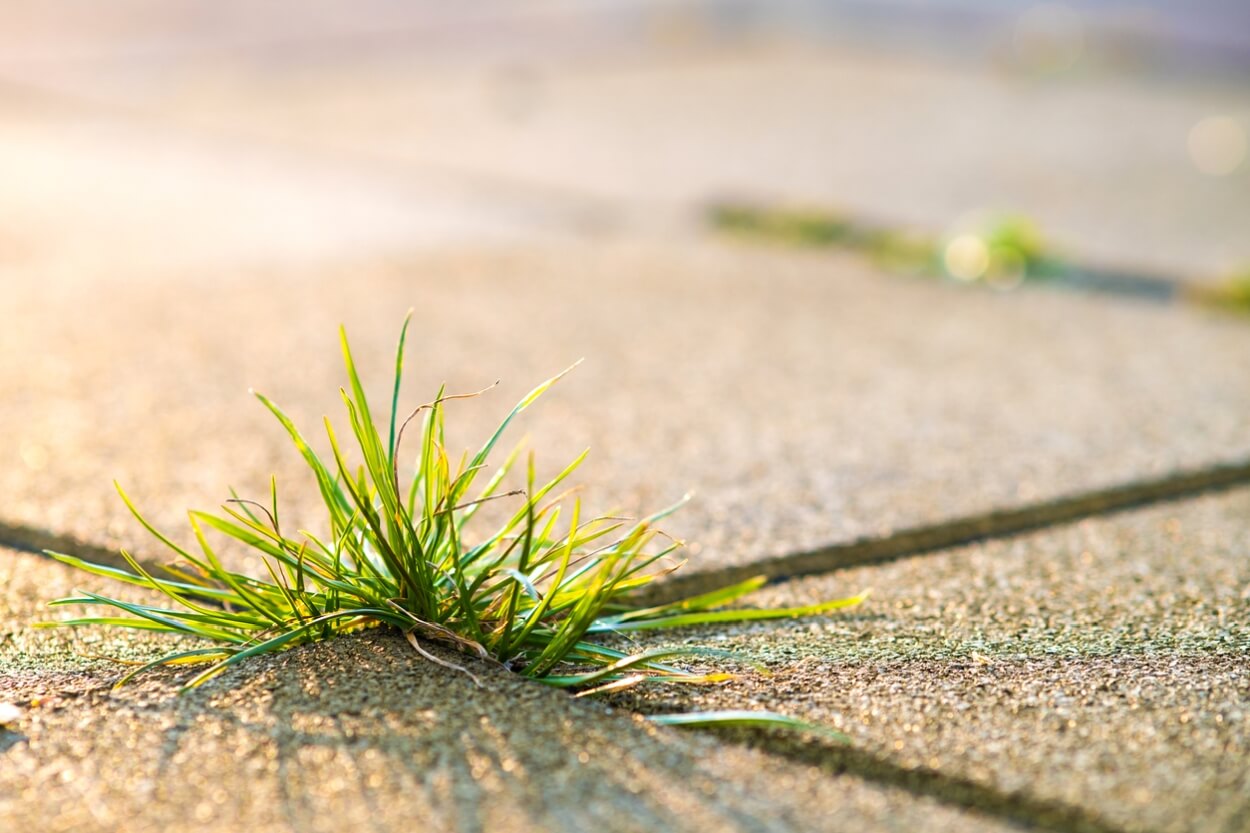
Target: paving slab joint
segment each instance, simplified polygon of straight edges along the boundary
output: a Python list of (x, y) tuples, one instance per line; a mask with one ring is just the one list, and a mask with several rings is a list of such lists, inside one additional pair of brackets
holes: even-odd
[(902, 529), (888, 534), (794, 552), (737, 565), (675, 576), (654, 587), (645, 601), (657, 603), (672, 600), (762, 575), (772, 582), (831, 572), (844, 568), (884, 562), (931, 553), (984, 540), (1018, 535), (1095, 516), (1127, 511), (1162, 502), (1191, 498), (1202, 494), (1250, 485), (1250, 458), (1107, 487), (1009, 509), (999, 509), (932, 524)]
[[(750, 740), (751, 745), (769, 754), (816, 767), (832, 775), (847, 775), (888, 787), (903, 789), (913, 795), (927, 797), (940, 803), (1010, 824), (1021, 829), (1043, 833), (1129, 833), (1130, 829), (1109, 822), (1095, 811), (1053, 800), (1042, 799), (1023, 792), (1005, 792), (972, 780), (924, 767), (906, 767), (868, 751), (852, 746), (836, 746), (826, 743), (813, 744), (787, 735), (762, 735)], [(1147, 829), (1133, 826), (1131, 833), (1152, 833)]]
[[(1102, 488), (1010, 509), (1000, 509), (889, 533), (729, 566), (670, 577), (643, 596), (643, 603), (662, 603), (762, 575), (774, 582), (841, 569), (931, 553), (983, 540), (1018, 535), (1091, 517), (1132, 510), (1156, 503), (1190, 498), (1206, 493), (1250, 485), (1250, 458)], [(128, 571), (128, 565), (115, 550), (31, 526), (0, 521), (0, 546), (41, 555), (49, 549)], [(137, 558), (145, 568), (158, 568), (160, 564), (139, 554)]]
[[(75, 556), (89, 561), (130, 571), (130, 567), (116, 550), (80, 540), (71, 536), (61, 535), (27, 525), (10, 523), (0, 520), (0, 545), (13, 550), (43, 555), (47, 549)], [(147, 567), (156, 566), (155, 562), (141, 558), (140, 563)]]

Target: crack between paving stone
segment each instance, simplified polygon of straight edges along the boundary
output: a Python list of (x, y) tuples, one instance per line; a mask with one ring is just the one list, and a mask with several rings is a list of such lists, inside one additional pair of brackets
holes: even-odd
[(850, 567), (884, 562), (930, 553), (980, 541), (1022, 534), (1091, 517), (1130, 510), (1156, 503), (1194, 497), (1201, 494), (1250, 484), (1250, 458), (1074, 494), (1015, 508), (993, 510), (943, 522), (906, 528), (881, 536), (869, 537), (783, 554), (738, 565), (674, 576), (657, 585), (646, 598), (647, 603), (669, 601), (762, 575), (771, 582), (831, 572)]
[[(1160, 502), (1178, 500), (1250, 484), (1250, 458), (1064, 496), (1016, 508), (993, 510), (934, 524), (915, 526), (880, 536), (859, 539), (689, 574), (671, 576), (640, 599), (646, 603), (662, 603), (762, 575), (773, 582), (931, 553), (984, 540), (1017, 535), (1096, 516), (1131, 510)], [(0, 520), (0, 546), (37, 555), (52, 550), (123, 569), (130, 569), (115, 549), (28, 525)], [(145, 568), (158, 568), (162, 563), (137, 553), (136, 557)]]
[[(996, 510), (938, 524), (909, 528), (892, 534), (791, 553), (743, 565), (668, 580), (660, 590), (663, 598), (678, 598), (689, 593), (762, 574), (774, 581), (928, 553), (985, 539), (1015, 535), (1086, 518), (1250, 484), (1250, 459), (1084, 492), (1013, 509)], [(805, 743), (791, 736), (766, 736), (756, 744), (766, 753), (907, 792), (1028, 829), (1050, 833), (1126, 833), (1127, 829), (1110, 823), (1092, 811), (1058, 801), (1038, 798), (1019, 792), (1004, 792), (970, 779), (927, 768), (909, 768), (861, 748)], [(105, 547), (26, 525), (0, 522), (0, 544), (16, 550), (41, 554), (48, 548), (102, 563), (127, 568), (119, 554)], [(146, 567), (154, 564), (148, 559), (140, 559)]]
[[(912, 795), (929, 798), (939, 803), (1010, 824), (1021, 829), (1049, 833), (1128, 833), (1129, 828), (1112, 823), (1094, 811), (1060, 801), (1031, 796), (1022, 791), (1006, 792), (968, 778), (948, 774), (926, 767), (907, 767), (861, 748), (807, 742), (792, 735), (760, 735), (751, 737), (748, 744), (770, 755), (816, 767), (830, 775), (847, 775), (888, 788), (902, 789)], [(1134, 833), (1150, 833), (1144, 829), (1133, 827)]]
[[(45, 550), (51, 550), (120, 569), (131, 570), (117, 550), (80, 540), (74, 536), (62, 535), (27, 525), (10, 523), (0, 520), (0, 545), (16, 551), (45, 555)], [(139, 558), (145, 568), (156, 566), (156, 562), (146, 558)]]

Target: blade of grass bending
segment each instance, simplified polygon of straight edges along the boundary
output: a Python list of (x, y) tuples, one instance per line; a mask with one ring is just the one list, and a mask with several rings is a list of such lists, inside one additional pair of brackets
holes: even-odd
[[(372, 419), (366, 396), (350, 350), (345, 327), (340, 325), (339, 331), (341, 349), (351, 388), (362, 420), (365, 425), (372, 427)], [(376, 435), (376, 428), (373, 439), (377, 439), (380, 446), (380, 439)]]
[(284, 428), (309, 467), (313, 470), (318, 482), (319, 488), (334, 525), (333, 531), (337, 533), (342, 527), (342, 517), (352, 515), (351, 507), (332, 474), (312, 449), (292, 421), (275, 403), (259, 392), (253, 391), (253, 395), (270, 411)]
[[(139, 605), (145, 609), (167, 615), (191, 623), (200, 623), (242, 630), (253, 630), (272, 629), (272, 624), (258, 617), (222, 610), (213, 614), (206, 614), (155, 607), (150, 605)], [(99, 604), (98, 600), (85, 596), (58, 598), (47, 603), (49, 607), (93, 605)], [(147, 622), (148, 620), (129, 619), (121, 618), (122, 622)]]
[(567, 616), (561, 620), (555, 634), (534, 662), (525, 672), (529, 676), (543, 676), (560, 663), (576, 643), (582, 638), (601, 611), (602, 607), (611, 596), (613, 584), (617, 577), (612, 572), (620, 560), (629, 558), (613, 552), (603, 563), (602, 567), (596, 571)]
[(706, 611), (662, 617), (656, 619), (595, 624), (588, 633), (612, 631), (617, 632), (663, 629), (716, 623), (770, 620), (805, 617), (854, 606), (864, 601), (870, 593), (866, 591), (855, 596), (802, 607), (783, 608)]
[[(145, 619), (118, 617), (82, 617), (73, 619), (50, 621), (33, 622), (32, 627), (40, 629), (47, 629), (61, 627), (75, 627), (100, 625), (166, 633), (171, 633), (170, 629), (163, 624)], [(49, 602), (50, 607), (61, 604), (100, 604), (96, 599), (68, 599)]]
[[(44, 549), (44, 553), (55, 560), (85, 572), (136, 586), (147, 587), (149, 582), (139, 575), (116, 568), (98, 564), (73, 556)], [(186, 583), (161, 580), (170, 586), (190, 594), (194, 593), (200, 597), (228, 603), (238, 603), (241, 599), (230, 590), (208, 587)]]
[(541, 600), (541, 595), (530, 578), (514, 568), (504, 568), (499, 572), (512, 578), (523, 587), (525, 592), (533, 601), (538, 602)]
[(600, 621), (624, 621), (670, 615), (679, 611), (703, 610), (724, 605), (760, 588), (767, 583), (767, 576), (756, 576), (741, 582), (699, 595), (688, 597), (672, 603), (644, 609), (629, 609), (623, 613), (601, 619)]
[[(245, 583), (255, 581), (247, 577), (237, 575), (225, 569), (210, 546), (195, 516), (191, 514), (190, 521), (193, 532), (211, 567), (210, 574), (231, 588), (239, 597), (242, 604), (266, 617), (279, 627), (284, 627), (285, 623), (279, 614), (282, 610), (254, 588), (245, 590)], [(266, 586), (263, 582), (254, 582), (257, 586), (262, 588)]]
[[(580, 358), (579, 360), (561, 372), (532, 389), (526, 396), (522, 398), (496, 429), (492, 435), (476, 454), (470, 464), (470, 468), (474, 469), (483, 463), (510, 423), (557, 382), (583, 362)], [(469, 476), (464, 482), (459, 491), (452, 496), (452, 502), (458, 502), (460, 497), (468, 488), (474, 478)]]
[[(657, 648), (630, 655), (594, 671), (579, 675), (549, 676), (542, 678), (543, 683), (556, 687), (573, 687), (592, 684), (622, 671), (639, 666), (647, 667), (658, 660), (677, 656), (713, 656), (723, 658), (736, 657), (733, 652), (719, 649), (688, 647), (686, 648)], [(665, 673), (673, 673), (671, 667), (665, 667)], [(680, 674), (690, 673), (678, 670)], [(690, 676), (697, 676), (691, 672)]]
[(307, 635), (313, 628), (324, 623), (344, 618), (372, 618), (402, 627), (397, 623), (393, 614), (386, 610), (362, 608), (329, 613), (273, 638), (241, 650), (192, 679), (180, 690), (185, 691), (196, 687), (224, 671), (230, 666), (252, 656), (277, 651), (289, 643)]
[[(256, 534), (248, 527), (240, 527), (222, 518), (207, 513), (193, 512), (191, 514), (214, 529), (274, 558), (287, 567), (294, 578), (302, 572), (301, 557), (324, 575), (333, 575), (334, 563), (320, 553), (307, 553), (303, 545), (293, 555), (292, 551), (293, 541), (284, 537), (274, 539)], [(235, 517), (240, 517), (228, 509), (226, 510)], [(271, 543), (271, 539), (280, 542), (276, 545)]]
[(847, 743), (849, 739), (845, 734), (829, 727), (766, 711), (730, 710), (717, 711), (648, 715), (647, 720), (662, 725), (689, 728), (777, 728), (814, 734)]
[(133, 604), (83, 591), (83, 595), (91, 599), (96, 603), (113, 607), (163, 626), (165, 630), (236, 644), (245, 641), (246, 638), (231, 632), (205, 626), (188, 624), (170, 617), (177, 612), (151, 608), (146, 606)]
[(167, 582), (155, 578), (146, 570), (123, 548), (119, 553), (133, 571), (147, 581), (147, 586), (160, 592), (178, 604), (198, 613), (211, 616), (221, 613), (221, 609), (212, 610), (199, 605), (177, 593)]
[[(182, 664), (192, 661), (207, 662), (213, 661), (207, 657), (228, 657), (231, 652), (220, 648), (205, 648), (171, 654), (141, 665), (125, 674), (113, 684), (113, 688), (119, 688), (135, 677), (151, 669), (165, 665)], [(195, 660), (200, 657), (206, 657), (204, 659)]]
[(198, 565), (203, 565), (199, 559), (175, 543), (159, 531), (143, 517), (122, 487), (116, 479), (113, 484), (124, 503), (131, 513), (147, 531), (169, 548), (177, 553), (188, 561)]

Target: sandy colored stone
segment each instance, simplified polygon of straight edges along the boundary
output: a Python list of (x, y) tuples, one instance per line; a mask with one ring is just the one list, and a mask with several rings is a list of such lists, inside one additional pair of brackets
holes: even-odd
[(496, 252), (422, 254), (309, 269), (186, 273), (178, 280), (47, 280), (28, 272), (0, 299), (0, 347), (5, 357), (0, 424), (9, 439), (0, 450), (4, 520), (111, 546), (151, 547), (110, 489), (118, 478), (156, 522), (173, 531), (185, 526), (185, 508), (214, 508), (236, 485), (245, 496), (265, 495), (270, 473), (277, 473), (289, 528), (319, 528), (311, 482), (280, 428), (246, 392), (252, 386), (284, 405), (310, 437), (318, 438), (323, 413), (344, 424), (336, 388), (345, 383), (335, 333), (339, 321), (347, 326), (382, 420), (395, 340), (404, 309), (415, 307), (403, 411), (431, 398), (442, 380), (454, 391), (472, 391), (502, 379), (499, 389), (450, 410), (452, 451), (475, 446), (529, 387), (584, 356), (586, 362), (515, 428), (517, 440), (529, 433), (547, 474), (589, 446), (593, 453), (581, 476), (591, 507), (635, 511), (664, 507), (691, 489), (697, 498), (667, 525), (690, 542), (694, 566), (743, 561), (1244, 457), (1250, 450), (1250, 330), (1239, 321), (1188, 311), (1041, 291), (999, 295), (883, 278), (856, 261), (711, 245), (678, 248), (617, 242)]
[(119, 667), (80, 655), (87, 652), (139, 657), (176, 645), (170, 638), (118, 640), (106, 633), (28, 630), (48, 595), (77, 585), (103, 590), (106, 584), (38, 557), (4, 550), (0, 562), (6, 592), (0, 605), (0, 701), (18, 704), (25, 714), (0, 730), (0, 828), (54, 831), (180, 831), (243, 828), (260, 831), (405, 830), (457, 831), (830, 830), (905, 831), (919, 825), (946, 831), (993, 831), (1003, 826), (905, 793), (780, 760), (746, 748), (719, 745), (708, 736), (660, 729), (638, 718), (492, 669), (474, 667), (484, 685), (420, 659), (398, 635), (375, 631), (257, 659), (184, 696), (175, 694), (180, 674), (159, 673), (113, 691)]
[(839, 726), (860, 746), (898, 767), (934, 771), (1008, 793), (1073, 806), (1117, 829), (1151, 831), (1243, 830), (1250, 805), (1250, 671), (1250, 562), (1246, 562), (1250, 492), (1241, 491), (1058, 528), (1043, 533), (778, 585), (759, 594), (759, 604), (790, 604), (872, 585), (875, 596), (860, 612), (823, 620), (691, 635), (689, 639), (737, 649), (768, 664), (772, 677), (749, 676), (681, 705), (766, 707)]
[(1020, 212), (1031, 216), (1069, 257), (1115, 267), (1156, 270), (1193, 278), (1218, 277), (1250, 260), (1242, 221), (1247, 212), (1246, 167), (1220, 178), (1199, 173), (1186, 149), (1190, 129), (1209, 116), (1250, 117), (1250, 87), (1229, 79), (1160, 79), (1094, 71), (1042, 78), (996, 66), (779, 41), (766, 48), (695, 48), (646, 52), (605, 45), (585, 55), (561, 46), (492, 55), (467, 45), (462, 54), (432, 53), (419, 31), (365, 49), (328, 43), (290, 53), (257, 49), (223, 56), (188, 50), (148, 61), (161, 72), (136, 72), (134, 63), (103, 56), (87, 69), (45, 63), (26, 70), (32, 79), (198, 130), (207, 127), (296, 149), (318, 148), (347, 170), (390, 164), (391, 179), (433, 169), (488, 187), (501, 198), (526, 193), (604, 209), (604, 222), (636, 229), (698, 221), (703, 203), (728, 196), (820, 205), (865, 219), (944, 234), (971, 212)]
[(0, 85), (0, 173), (7, 185), (0, 195), (0, 213), (7, 218), (0, 235), (0, 279), (7, 284), (33, 272), (114, 281), (236, 269), (242, 264), (284, 264), (301, 269), (331, 259), (473, 241), (477, 245), (532, 239), (567, 224), (570, 220), (540, 199), (486, 192), (474, 184), (437, 172), (407, 172), (402, 176), (337, 163), (333, 157), (272, 143), (251, 141), (232, 134), (190, 129), (84, 101)]

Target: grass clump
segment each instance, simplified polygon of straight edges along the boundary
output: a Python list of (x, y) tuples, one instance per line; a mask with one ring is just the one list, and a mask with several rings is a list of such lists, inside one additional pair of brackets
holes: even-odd
[[(610, 645), (612, 635), (706, 624), (815, 615), (857, 604), (863, 595), (804, 607), (762, 610), (724, 608), (764, 583), (761, 577), (672, 603), (644, 607), (633, 601), (637, 591), (678, 566), (671, 557), (680, 545), (654, 527), (672, 508), (638, 521), (584, 514), (580, 500), (557, 492), (587, 455), (581, 454), (548, 482), (537, 483), (532, 453), (525, 467), (525, 488), (505, 492), (505, 481), (521, 455), (519, 446), (489, 475), (486, 464), (509, 424), (565, 374), (544, 381), (517, 404), (475, 454), (452, 461), (444, 444), (445, 402), (465, 397), (439, 394), (401, 419), (399, 405), (407, 319), (399, 340), (386, 434), (379, 433), (343, 330), (340, 339), (350, 388), (341, 392), (359, 465), (349, 465), (347, 451), (327, 417), (324, 424), (332, 456), (321, 459), (286, 414), (263, 394), (255, 395), (280, 423), (315, 477), (326, 513), (320, 530), (288, 533), (280, 515), (275, 481), (266, 504), (234, 498), (219, 513), (188, 512), (196, 550), (182, 547), (149, 523), (118, 485), (122, 500), (142, 526), (180, 559), (157, 576), (123, 550), (130, 572), (58, 553), (49, 554), (72, 567), (159, 593), (161, 604), (134, 603), (89, 592), (53, 601), (52, 605), (104, 605), (114, 612), (43, 624), (50, 626), (106, 625), (198, 637), (211, 644), (169, 654), (129, 672), (119, 683), (156, 666), (206, 663), (184, 686), (191, 689), (249, 657), (322, 640), (368, 626), (389, 626), (402, 632), (415, 650), (431, 661), (471, 673), (425, 649), (431, 642), (447, 646), (546, 684), (588, 694), (620, 690), (646, 682), (705, 683), (726, 679), (729, 674), (688, 672), (670, 661), (681, 656), (726, 657), (725, 652), (691, 647), (626, 652)], [(661, 722), (722, 725), (799, 724), (776, 715), (727, 713), (655, 717)], [(256, 557), (264, 575), (228, 570), (210, 541), (210, 534), (241, 544)], [(473, 522), (485, 502), (510, 501), (502, 519), (481, 533)], [(406, 432), (419, 426), (419, 447), (406, 467), (401, 447)]]

